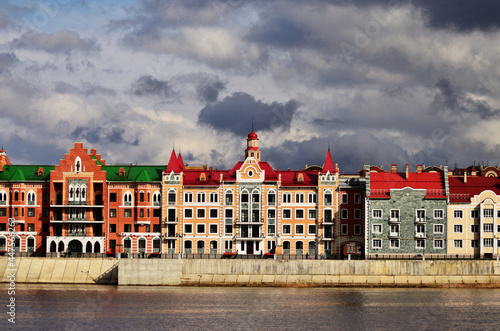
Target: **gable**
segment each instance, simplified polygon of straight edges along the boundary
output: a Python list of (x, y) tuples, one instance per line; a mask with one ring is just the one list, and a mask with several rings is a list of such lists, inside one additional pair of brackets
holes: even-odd
[(243, 163), (240, 168), (236, 172), (236, 180), (240, 182), (250, 182), (263, 183), (265, 176), (265, 171), (261, 169), (261, 168), (255, 158), (249, 156)]

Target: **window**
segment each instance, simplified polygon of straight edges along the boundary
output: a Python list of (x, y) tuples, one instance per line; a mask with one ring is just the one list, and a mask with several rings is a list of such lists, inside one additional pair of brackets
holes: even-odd
[(372, 227), (372, 233), (382, 233), (382, 224), (373, 224)]
[(205, 232), (205, 224), (197, 224), (197, 231), (196, 229), (197, 233), (198, 234), (204, 234)]
[(248, 203), (249, 201), (249, 197), (248, 193), (244, 192), (241, 195), (241, 202), (244, 203)]
[(380, 239), (373, 239), (372, 242), (372, 248), (375, 249), (381, 249), (382, 247), (382, 240)]
[(355, 209), (354, 212), (354, 219), (361, 219), (361, 209)]
[(131, 193), (130, 192), (126, 192), (125, 194), (124, 192), (123, 199), (123, 205), (126, 206), (132, 206), (132, 200), (133, 198)]
[(0, 216), (6, 216), (7, 215), (6, 210), (6, 208), (0, 208)]
[(390, 248), (393, 249), (399, 249), (400, 247), (400, 240), (398, 239), (391, 239), (390, 242)]
[(282, 210), (283, 214), (283, 219), (291, 219), (291, 210), (289, 209), (284, 209)]
[(218, 216), (218, 209), (214, 208), (211, 208), (209, 211), (209, 217), (212, 218), (217, 218)]
[(197, 218), (201, 219), (205, 218), (205, 209), (199, 208), (201, 209), (197, 209)]
[(483, 228), (484, 232), (493, 232), (493, 224), (483, 224)]
[(477, 249), (478, 247), (479, 249), (479, 240), (471, 240), (471, 248)]
[(474, 233), (478, 233), (479, 231), (479, 225), (475, 224), (472, 224), (471, 227), (471, 232)]
[(268, 225), (267, 231), (268, 233), (268, 235), (274, 235), (275, 233), (275, 225)]
[(275, 219), (276, 215), (276, 210), (272, 209), (269, 209), (268, 212), (268, 219)]
[(454, 248), (458, 249), (462, 248), (463, 245), (462, 240), (458, 239), (454, 240)]
[(444, 225), (440, 224), (435, 224), (434, 227), (433, 232), (436, 234), (440, 234), (444, 233)]
[(124, 224), (124, 232), (131, 232), (131, 224)]
[(483, 212), (483, 216), (486, 218), (492, 218), (493, 216), (493, 209), (484, 209)]
[(421, 235), (425, 234), (425, 225), (421, 224), (417, 224), (416, 227), (416, 231), (417, 235)]
[(210, 234), (217, 234), (218, 232), (218, 228), (217, 224), (210, 224), (209, 226), (209, 230)]
[(228, 235), (232, 235), (233, 233), (233, 225), (226, 224), (225, 227), (225, 234)]
[(50, 200), (50, 194), (46, 192), (45, 192), (43, 193), (42, 194), (42, 201), (46, 202)]
[(210, 195), (210, 202), (213, 203), (217, 203), (218, 201), (218, 193), (214, 192), (211, 192)]
[(175, 205), (176, 203), (176, 192), (174, 191), (169, 191), (168, 194), (168, 205)]
[(399, 210), (391, 209), (390, 212), (391, 216), (390, 214), (391, 221), (399, 221)]
[(197, 202), (200, 203), (204, 203), (205, 201), (205, 193), (197, 193)]
[(14, 193), (14, 200), (17, 201), (19, 200), (19, 193), (20, 192), (16, 191)]
[(434, 219), (443, 219), (444, 217), (444, 210), (440, 209), (436, 210), (434, 210)]
[(433, 242), (434, 249), (442, 249), (444, 248), (443, 241), (442, 239), (435, 239)]
[(302, 209), (296, 209), (295, 212), (296, 215), (294, 216), (298, 219), (304, 219), (304, 210)]
[(144, 202), (144, 192), (140, 192), (140, 199), (139, 197), (140, 202)]
[(324, 194), (324, 204), (327, 206), (331, 206), (332, 204), (333, 199), (332, 197), (332, 193), (328, 193), (330, 192)]
[(299, 224), (297, 225), (296, 225), (295, 229), (295, 233), (296, 235), (300, 235), (304, 234), (304, 225), (300, 224)]
[(270, 205), (274, 206), (276, 203), (276, 196), (274, 191), (269, 191), (268, 194), (267, 199), (268, 205)]
[(154, 224), (153, 227), (153, 232), (158, 233), (162, 232), (161, 231), (161, 226), (158, 224)]
[(462, 210), (454, 210), (454, 218), (463, 218), (463, 214)]
[(117, 200), (117, 193), (110, 193), (110, 202), (116, 202)]
[(312, 224), (310, 225), (308, 225), (308, 234), (313, 235), (317, 234), (316, 233), (316, 225)]
[(348, 225), (346, 224), (342, 224), (341, 227), (341, 234), (343, 235), (347, 235), (348, 231)]
[(478, 210), (474, 209), (475, 210), (471, 210), (471, 218), (477, 218), (479, 217), (479, 213)]
[(153, 217), (160, 218), (161, 216), (161, 209), (153, 209)]
[(359, 193), (355, 193), (354, 196), (354, 203), (356, 204), (360, 204), (361, 202), (361, 194)]
[(233, 242), (229, 240), (226, 240), (225, 243), (225, 252), (232, 252), (233, 246)]
[(342, 198), (342, 202), (343, 204), (347, 204), (348, 202), (348, 194), (346, 193), (342, 193), (341, 198)]
[(193, 209), (191, 208), (186, 208), (184, 212), (184, 217), (187, 218), (193, 218)]
[(124, 209), (124, 217), (132, 217), (132, 213), (131, 209)]
[(295, 203), (304, 203), (304, 194), (302, 193), (296, 193), (295, 196)]
[(327, 209), (325, 210), (324, 211), (324, 222), (331, 222), (333, 221), (332, 214), (332, 210)]
[(357, 235), (361, 235), (361, 225), (357, 224), (355, 225), (354, 226), (354, 234)]
[(491, 238), (484, 238), (484, 246), (485, 248), (489, 248), (493, 247), (493, 239)]
[(382, 217), (382, 210), (380, 209), (374, 209), (372, 212), (372, 217), (375, 219), (381, 219)]
[(390, 227), (390, 235), (395, 236), (399, 236), (400, 234), (400, 228), (399, 224), (391, 224)]
[(417, 221), (419, 221), (424, 222), (426, 217), (426, 211), (421, 209), (420, 210), (416, 210), (416, 215)]
[(30, 232), (34, 232), (35, 230), (34, 223), (28, 223), (27, 228), (28, 231)]
[(308, 202), (311, 203), (316, 203), (317, 201), (317, 197), (316, 193), (309, 193), (308, 196)]
[(110, 224), (109, 232), (112, 233), (116, 233), (116, 224)]
[(255, 203), (259, 203), (260, 201), (260, 194), (258, 193), (253, 193), (252, 196), (252, 202)]
[(309, 209), (308, 212), (308, 218), (311, 219), (316, 219), (317, 217), (317, 213), (316, 209)]
[(28, 208), (28, 211), (27, 216), (30, 217), (34, 217), (35, 215), (35, 209), (33, 208)]
[(462, 225), (454, 225), (454, 233), (462, 233), (462, 227), (463, 229)]
[(193, 230), (193, 225), (191, 224), (184, 224), (184, 233), (191, 234), (192, 234)]
[(232, 205), (233, 203), (233, 195), (231, 191), (227, 191), (225, 195), (225, 204), (228, 205)]
[(190, 192), (186, 192), (184, 195), (184, 202), (187, 203), (192, 203), (193, 201), (193, 194)]
[(289, 193), (283, 193), (283, 203), (291, 203), (291, 194)]
[(426, 241), (423, 239), (417, 239), (416, 242), (416, 248), (419, 249), (425, 249), (426, 245)]
[(140, 214), (139, 217), (142, 218), (144, 217), (144, 209), (141, 208), (140, 210)]
[(341, 212), (341, 218), (343, 219), (347, 219), (348, 217), (348, 209), (342, 209)]
[(291, 234), (291, 225), (283, 225), (283, 234)]
[(50, 216), (50, 212), (49, 208), (42, 208), (42, 217), (48, 217)]

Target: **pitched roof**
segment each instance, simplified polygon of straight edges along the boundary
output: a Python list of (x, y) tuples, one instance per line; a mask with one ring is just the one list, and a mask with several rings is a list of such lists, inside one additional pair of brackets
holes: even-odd
[(166, 171), (167, 173), (171, 173), (173, 171), (174, 173), (178, 173), (181, 171), (181, 167), (179, 166), (178, 159), (176, 155), (175, 150), (173, 149), (168, 163), (167, 166)]
[[(54, 170), (55, 166), (37, 165), (4, 165), (3, 170), (0, 174), (0, 181), (50, 181), (50, 171)], [(44, 173), (39, 175), (39, 170), (41, 167)]]
[(449, 177), (450, 203), (463, 203), (470, 202), (470, 200), (473, 196), (481, 194), (483, 191), (490, 190), (494, 192), (495, 194), (500, 195), (500, 178), (494, 177), (467, 177), (465, 182), (463, 177)]
[(330, 151), (330, 149), (328, 149), (325, 159), (322, 169), (321, 173), (326, 173), (329, 171), (330, 173), (334, 173), (336, 172), (332, 157)]
[[(164, 169), (163, 165), (142, 166), (134, 165), (125, 166), (115, 165), (110, 165), (108, 166), (102, 166), (102, 170), (106, 172), (106, 179), (111, 182), (161, 182), (162, 177), (162, 173)], [(120, 170), (122, 167), (125, 171), (125, 175), (120, 176)]]
[(408, 187), (415, 189), (426, 189), (426, 198), (442, 199), (446, 198), (444, 183), (444, 177), (443, 173), (416, 173), (412, 172), (408, 173), (408, 178), (405, 178), (406, 174), (402, 173), (380, 172), (370, 172), (370, 198), (390, 198), (390, 189), (402, 189)]

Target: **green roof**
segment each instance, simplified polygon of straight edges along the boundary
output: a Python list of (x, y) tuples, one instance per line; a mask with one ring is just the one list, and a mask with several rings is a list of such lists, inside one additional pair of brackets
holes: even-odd
[[(50, 181), (50, 171), (54, 170), (55, 166), (37, 165), (3, 165), (3, 171), (0, 171), (0, 181), (17, 181), (21, 182), (26, 181)], [(44, 174), (39, 176), (38, 171), (39, 167), (43, 169)]]
[(92, 156), (92, 160), (96, 160), (97, 164), (97, 165), (101, 165), (102, 166), (103, 165), (99, 159), (97, 159), (93, 154)]
[[(107, 172), (107, 180), (111, 182), (115, 181), (124, 182), (161, 182), (162, 174), (163, 170), (165, 169), (165, 165), (157, 166), (149, 166), (127, 165), (122, 166), (118, 165), (114, 165), (110, 166), (102, 166), (102, 170)], [(125, 171), (125, 175), (120, 176), (119, 173), (122, 167)]]

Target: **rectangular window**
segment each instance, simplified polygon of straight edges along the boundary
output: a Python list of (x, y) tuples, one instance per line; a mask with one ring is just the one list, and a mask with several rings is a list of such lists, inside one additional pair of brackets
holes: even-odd
[(398, 222), (399, 220), (399, 210), (393, 209), (391, 209), (390, 211), (391, 217), (390, 215), (391, 221), (393, 221), (394, 223), (394, 221)]
[(131, 224), (124, 224), (124, 232), (131, 232)]
[(197, 233), (198, 234), (204, 234), (205, 232), (205, 224), (197, 224), (197, 231), (196, 229)]
[(341, 234), (343, 235), (347, 235), (348, 231), (348, 225), (346, 224), (342, 224), (341, 227)]
[(308, 212), (308, 219), (316, 219), (317, 217), (317, 213), (316, 209), (309, 209)]
[(361, 225), (357, 224), (355, 225), (354, 226), (354, 234), (357, 235), (361, 235)]
[(14, 216), (17, 217), (18, 215), (18, 208), (14, 208)]
[(225, 218), (232, 219), (233, 217), (233, 210), (231, 209), (225, 209)]
[(380, 209), (374, 209), (372, 212), (372, 217), (375, 219), (382, 219), (382, 210)]
[(441, 239), (435, 239), (433, 242), (434, 249), (442, 249), (444, 248), (443, 244), (443, 240)]
[(315, 203), (317, 202), (317, 198), (316, 193), (309, 193), (308, 196), (308, 202), (311, 203)]
[(244, 203), (248, 203), (249, 201), (249, 197), (248, 193), (242, 193), (241, 196), (241, 202)]
[(296, 209), (295, 212), (296, 215), (294, 216), (298, 219), (304, 219), (304, 210), (302, 209)]
[(193, 201), (193, 194), (190, 192), (186, 192), (184, 195), (184, 202), (187, 203), (192, 203)]
[(217, 234), (218, 232), (218, 228), (217, 224), (210, 224), (209, 227), (209, 233), (212, 234)]
[(283, 231), (282, 229), (283, 234), (291, 234), (291, 225), (283, 225)]
[(158, 224), (154, 224), (153, 227), (153, 232), (158, 233), (162, 232), (161, 231), (161, 226)]
[(325, 193), (324, 196), (324, 202), (325, 206), (330, 206), (332, 205), (333, 197), (332, 199), (332, 194), (330, 193)]
[(463, 228), (462, 225), (454, 225), (454, 233), (461, 233), (463, 232)]
[(225, 204), (228, 205), (232, 205), (233, 203), (233, 196), (232, 192), (226, 192), (225, 197)]
[(419, 249), (425, 249), (426, 245), (426, 241), (423, 239), (417, 239), (416, 242), (416, 248)]
[(205, 193), (197, 193), (197, 202), (200, 203), (204, 203), (205, 201)]
[(463, 218), (463, 211), (461, 210), (454, 210), (454, 218), (461, 218), (459, 219)]
[(436, 210), (434, 210), (434, 219), (443, 219), (444, 217), (444, 210), (440, 209)]
[(416, 210), (416, 215), (417, 221), (422, 222), (424, 222), (426, 218), (426, 211), (421, 209), (420, 210)]
[(390, 242), (390, 248), (393, 249), (399, 249), (400, 247), (400, 240), (398, 239), (391, 239)]
[(300, 235), (304, 234), (304, 225), (300, 224), (297, 224), (295, 228), (295, 233), (296, 235)]
[(145, 229), (146, 227), (145, 232), (149, 233), (150, 231), (150, 225), (148, 224), (146, 224)]
[(472, 210), (471, 211), (471, 218), (478, 218), (479, 216), (479, 211), (476, 209)]
[(313, 225), (308, 225), (308, 234), (311, 235), (315, 235), (316, 233), (316, 225), (312, 224)]
[(283, 193), (283, 203), (291, 203), (291, 194), (289, 193)]
[(205, 209), (201, 208), (199, 209), (197, 209), (197, 218), (200, 219), (204, 219), (205, 217)]
[(295, 203), (304, 203), (304, 194), (302, 193), (296, 193), (295, 196)]
[(361, 194), (359, 193), (355, 193), (354, 196), (354, 203), (356, 204), (360, 204), (361, 202)]
[(274, 235), (275, 233), (275, 225), (268, 225), (268, 235)]
[(461, 249), (463, 246), (462, 240), (458, 239), (454, 240), (454, 248), (459, 249)]
[(433, 230), (435, 234), (440, 234), (444, 233), (444, 225), (440, 224), (435, 224)]
[(141, 208), (140, 211), (140, 216), (138, 217), (143, 218), (144, 216), (144, 209)]
[(30, 232), (34, 232), (35, 230), (35, 228), (34, 223), (28, 223), (27, 226), (27, 231)]
[(192, 234), (193, 230), (193, 225), (191, 224), (184, 224), (184, 233), (188, 234)]
[(175, 191), (173, 192), (169, 192), (168, 195), (167, 200), (168, 198), (168, 205), (175, 205), (176, 203), (176, 195)]
[(132, 217), (132, 210), (130, 209), (124, 209), (124, 217)]
[(484, 209), (483, 212), (483, 216), (486, 218), (492, 218), (493, 216), (493, 209)]
[(233, 225), (225, 225), (225, 234), (228, 235), (232, 235), (233, 233)]
[(276, 217), (276, 210), (274, 209), (268, 209), (268, 219), (275, 219)]
[(284, 209), (282, 210), (283, 214), (283, 219), (291, 219), (291, 210), (289, 209)]
[(117, 193), (110, 193), (110, 202), (116, 202), (117, 200)]
[(471, 232), (474, 233), (478, 233), (479, 231), (479, 225), (475, 224), (472, 224), (471, 227)]
[(213, 203), (217, 203), (218, 201), (218, 193), (212, 192), (210, 194), (210, 202)]
[(343, 219), (347, 219), (348, 217), (348, 209), (342, 209), (341, 212), (341, 218)]
[(212, 208), (209, 210), (209, 214), (210, 218), (217, 218), (218, 216), (218, 209), (214, 208)]
[(332, 210), (326, 209), (328, 210), (324, 210), (324, 222), (332, 222), (333, 220), (332, 214)]
[(187, 218), (193, 218), (193, 209), (191, 208), (186, 208), (184, 212), (184, 217)]
[(267, 197), (267, 201), (268, 205), (272, 206), (276, 205), (276, 196), (274, 192), (275, 191), (269, 191)]
[(7, 215), (6, 210), (6, 208), (0, 208), (0, 216), (6, 216)]
[(230, 240), (226, 240), (225, 243), (225, 252), (232, 252), (233, 246), (233, 242)]
[(42, 208), (42, 217), (49, 217), (50, 215), (50, 209), (48, 208)]
[(381, 249), (382, 247), (382, 240), (380, 239), (373, 239), (372, 242), (372, 248), (375, 249)]
[(161, 209), (153, 209), (153, 217), (158, 218), (162, 217), (161, 216)]
[(483, 224), (483, 228), (484, 232), (493, 232), (493, 224)]
[[(0, 223), (0, 231), (6, 231), (7, 228), (7, 224), (4, 223)], [(6, 246), (4, 245), (0, 245), (1, 246)], [(3, 240), (5, 240), (4, 237)]]
[(347, 204), (348, 202), (348, 194), (346, 193), (342, 193), (342, 202), (343, 204)]
[(478, 247), (479, 249), (479, 240), (471, 240), (471, 248), (477, 249)]
[(45, 192), (43, 193), (42, 194), (42, 201), (46, 202), (50, 200), (50, 194), (46, 192)]
[(35, 209), (33, 208), (28, 208), (28, 212), (27, 216), (30, 217), (34, 217), (35, 215)]
[(361, 219), (361, 209), (355, 209), (354, 212), (354, 219)]
[(378, 234), (382, 233), (382, 224), (373, 224), (372, 227), (372, 233), (378, 233)]
[(489, 248), (493, 247), (493, 239), (491, 238), (486, 238), (482, 239), (484, 240), (484, 246), (485, 248)]

